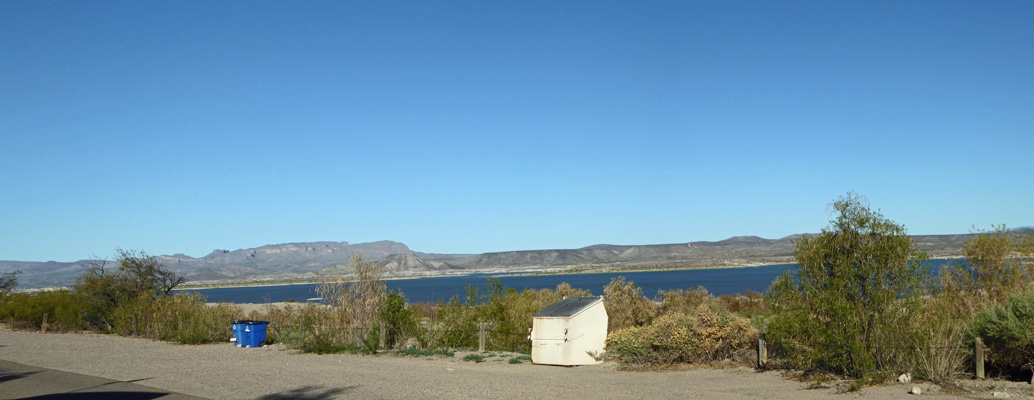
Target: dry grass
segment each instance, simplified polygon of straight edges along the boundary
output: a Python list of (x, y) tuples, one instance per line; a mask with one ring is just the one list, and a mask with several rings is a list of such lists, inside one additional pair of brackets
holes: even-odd
[(664, 365), (678, 363), (704, 364), (720, 363), (753, 364), (756, 360), (754, 349), (759, 333), (748, 319), (731, 314), (715, 305), (701, 304), (690, 314), (672, 313), (657, 318), (649, 325), (627, 328), (612, 332), (608, 335), (607, 344), (608, 352), (628, 366), (641, 368), (656, 365)]

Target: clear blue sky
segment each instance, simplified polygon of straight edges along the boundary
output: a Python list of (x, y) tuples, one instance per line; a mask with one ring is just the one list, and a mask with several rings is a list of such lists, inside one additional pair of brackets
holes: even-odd
[(217, 248), (233, 250), (283, 242), (396, 240), (424, 252), (453, 253), (718, 240), (741, 234), (772, 238), (821, 230), (829, 220), (827, 204), (851, 190), (868, 197), (871, 205), (915, 234), (963, 233), (995, 224), (1034, 226), (1034, 1), (603, 2), (547, 1), (296, 2), (0, 1), (0, 260), (65, 261), (113, 254), (115, 247), (200, 257)]

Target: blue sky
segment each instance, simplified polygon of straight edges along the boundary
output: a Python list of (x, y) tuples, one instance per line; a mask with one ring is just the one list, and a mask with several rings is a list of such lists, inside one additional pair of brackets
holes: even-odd
[(215, 249), (239, 249), (283, 242), (396, 240), (424, 252), (453, 253), (718, 240), (741, 234), (772, 238), (822, 230), (829, 218), (827, 204), (851, 190), (867, 197), (871, 205), (915, 234), (963, 233), (995, 224), (1034, 226), (1034, 175), (1030, 160), (1034, 143), (1034, 3), (1024, 1), (612, 2), (290, 2), (0, 1), (0, 260), (65, 261), (113, 254), (115, 247), (200, 257)]

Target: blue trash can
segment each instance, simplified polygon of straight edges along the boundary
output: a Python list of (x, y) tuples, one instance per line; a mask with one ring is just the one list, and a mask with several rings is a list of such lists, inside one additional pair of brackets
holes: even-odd
[(254, 348), (259, 347), (266, 341), (266, 329), (269, 321), (243, 320), (238, 320), (233, 323), (231, 327), (233, 334), (233, 341), (236, 347), (241, 347)]

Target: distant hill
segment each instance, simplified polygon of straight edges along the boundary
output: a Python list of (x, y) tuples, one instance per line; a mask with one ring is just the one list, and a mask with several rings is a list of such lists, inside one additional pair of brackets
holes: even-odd
[[(577, 249), (531, 250), (486, 253), (474, 255), (421, 253), (413, 251), (404, 244), (390, 241), (353, 244), (342, 242), (287, 243), (240, 250), (216, 250), (203, 257), (195, 258), (180, 254), (157, 257), (172, 270), (184, 274), (192, 283), (224, 283), (278, 281), (313, 279), (329, 269), (347, 265), (353, 254), (361, 251), (367, 259), (378, 263), (388, 276), (417, 276), (489, 272), (553, 271), (576, 270), (580, 271), (694, 267), (699, 266), (729, 266), (792, 262), (793, 242), (803, 235), (793, 235), (778, 239), (766, 239), (754, 236), (739, 236), (716, 242), (703, 241), (675, 244), (639, 245), (596, 245)], [(74, 262), (42, 262), (0, 261), (0, 272), (23, 270), (18, 282), (22, 288), (69, 286), (84, 267), (99, 261), (82, 260)], [(973, 235), (918, 235), (913, 237), (919, 247), (935, 257), (960, 256), (962, 244)], [(1026, 227), (1020, 231), (1032, 231)]]

